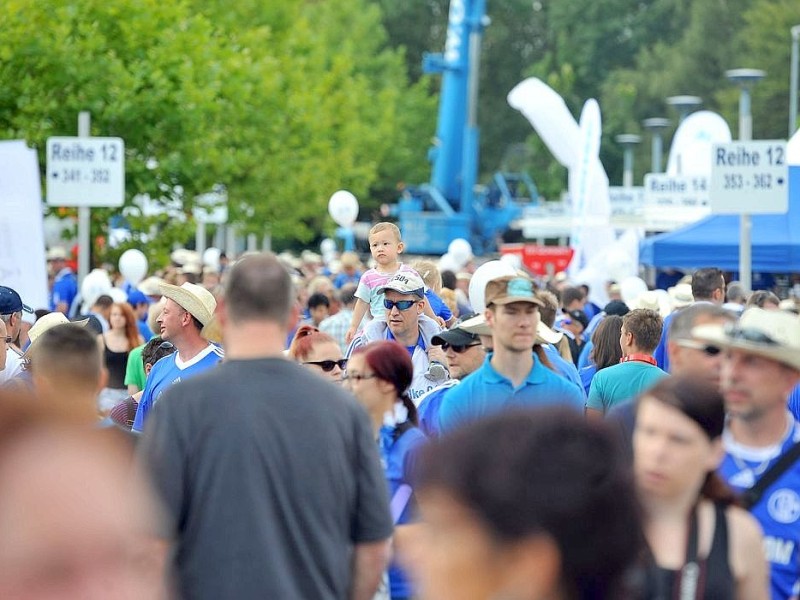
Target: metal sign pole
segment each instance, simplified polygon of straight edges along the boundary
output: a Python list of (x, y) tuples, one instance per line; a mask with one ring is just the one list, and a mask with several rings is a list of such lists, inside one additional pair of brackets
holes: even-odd
[[(79, 206), (78, 209), (78, 280), (80, 285), (89, 271), (90, 255), (91, 250), (90, 227), (91, 208), (88, 206)], [(78, 116), (78, 137), (90, 137), (91, 114), (87, 111), (81, 111)]]

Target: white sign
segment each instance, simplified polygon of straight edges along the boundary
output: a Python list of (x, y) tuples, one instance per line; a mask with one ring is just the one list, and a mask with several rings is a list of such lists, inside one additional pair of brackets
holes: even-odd
[(633, 186), (629, 187), (619, 186), (611, 186), (609, 189), (609, 198), (612, 216), (629, 215), (634, 215), (640, 213), (644, 206), (644, 188), (640, 186)]
[(221, 194), (212, 192), (197, 196), (195, 200), (195, 204), (193, 208), (193, 217), (197, 223), (208, 224), (226, 224), (228, 219), (227, 194)]
[(709, 201), (709, 188), (708, 179), (701, 175), (673, 175), (658, 173), (649, 173), (644, 176), (644, 191), (645, 203), (651, 208), (694, 208), (707, 206)]
[(786, 213), (788, 209), (788, 169), (786, 157), (786, 142), (782, 140), (761, 140), (716, 144), (712, 146), (711, 196), (711, 212), (719, 214), (761, 214), (768, 213), (779, 214)]
[(47, 141), (47, 163), (46, 167), (47, 203), (52, 206), (91, 207), (118, 207), (124, 204), (125, 181), (124, 158), (124, 143), (121, 138), (109, 137), (49, 137)]

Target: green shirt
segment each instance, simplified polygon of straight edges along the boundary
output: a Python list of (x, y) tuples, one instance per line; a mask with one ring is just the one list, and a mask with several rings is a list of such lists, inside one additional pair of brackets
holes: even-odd
[(125, 386), (136, 385), (139, 390), (143, 390), (145, 385), (145, 380), (146, 376), (142, 359), (142, 352), (145, 345), (140, 345), (129, 352), (124, 381)]
[(611, 366), (597, 372), (592, 380), (586, 405), (589, 408), (601, 411), (605, 414), (614, 406), (635, 398), (640, 394), (651, 387), (668, 374), (656, 366), (640, 361), (630, 361)]

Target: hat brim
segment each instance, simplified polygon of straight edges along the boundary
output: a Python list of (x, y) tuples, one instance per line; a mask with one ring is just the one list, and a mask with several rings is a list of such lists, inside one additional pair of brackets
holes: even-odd
[(460, 324), (457, 328), (441, 332), (431, 338), (431, 344), (439, 346), (445, 343), (456, 346), (464, 346), (472, 344), (478, 341), (476, 334), (465, 331), (462, 328)]
[(563, 337), (564, 333), (555, 331), (540, 321), (537, 330), (537, 342), (542, 343), (551, 344), (551, 345), (559, 343)]
[(724, 349), (735, 349), (767, 358), (785, 365), (800, 372), (800, 353), (796, 349), (788, 348), (784, 346), (758, 343), (742, 339), (734, 339), (727, 336), (723, 326), (717, 325), (702, 325), (692, 329), (691, 336), (712, 346)]
[(459, 324), (459, 328), (469, 333), (472, 333), (478, 335), (486, 335), (491, 336), (492, 334), (491, 328), (489, 327), (484, 315), (480, 315), (464, 321)]
[(543, 307), (545, 303), (535, 296), (507, 296), (497, 299), (493, 299), (489, 302), (487, 302), (487, 306), (492, 305), (505, 305), (517, 302), (521, 302), (533, 304), (539, 307)]
[(171, 299), (197, 319), (205, 327), (212, 319), (213, 315), (197, 297), (186, 289), (172, 284), (163, 283), (159, 285), (162, 296)]
[(377, 292), (379, 294), (385, 294), (386, 291), (394, 291), (403, 295), (412, 295), (416, 296), (420, 299), (424, 299), (424, 288), (419, 288), (411, 291), (403, 290), (388, 286), (385, 286), (378, 289)]
[(30, 357), (30, 353), (36, 342), (44, 333), (55, 327), (62, 325), (74, 324), (85, 328), (89, 322), (88, 318), (85, 319), (55, 323), (48, 327), (43, 331), (39, 332), (35, 337), (31, 338), (29, 344), (23, 353), (23, 357), (28, 358)]

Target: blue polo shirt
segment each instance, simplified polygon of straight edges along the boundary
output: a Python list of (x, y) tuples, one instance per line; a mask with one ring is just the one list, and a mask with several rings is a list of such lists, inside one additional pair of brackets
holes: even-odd
[(492, 355), (488, 355), (480, 368), (463, 379), (461, 384), (449, 389), (444, 396), (439, 412), (439, 429), (443, 434), (461, 425), (498, 412), (506, 408), (519, 407), (534, 407), (552, 405), (566, 405), (582, 411), (584, 402), (583, 393), (577, 386), (544, 366), (534, 355), (534, 365), (526, 378), (519, 387), (515, 388), (512, 382), (493, 368), (491, 364)]

